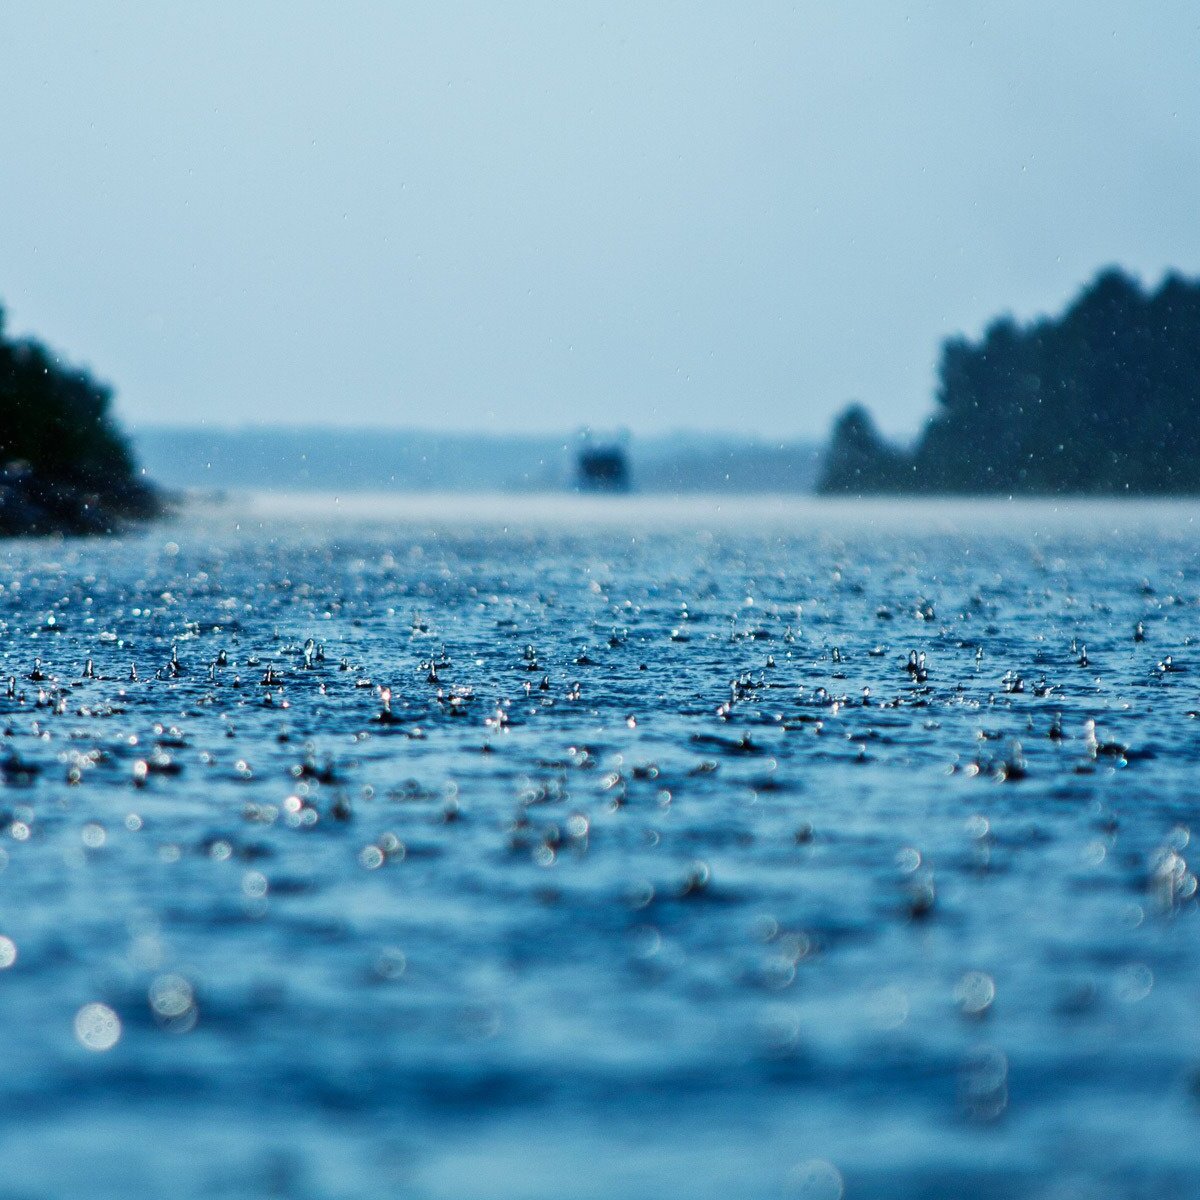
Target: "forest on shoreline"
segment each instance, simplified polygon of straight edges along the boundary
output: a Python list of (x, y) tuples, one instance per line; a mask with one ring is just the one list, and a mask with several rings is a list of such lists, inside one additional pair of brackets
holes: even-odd
[(35, 339), (9, 339), (5, 333), (5, 313), (0, 307), (0, 536), (64, 533), (80, 534), (109, 532), (129, 521), (154, 516), (162, 509), (158, 491), (142, 479), (130, 446), (111, 415), (112, 390), (83, 370), (64, 364), (58, 356)]
[(1010, 317), (996, 319), (976, 342), (961, 336), (948, 339), (942, 346), (935, 411), (911, 449), (890, 443), (880, 435), (866, 407), (853, 404), (836, 420), (817, 490), (826, 494), (1139, 495), (1200, 493), (1200, 282), (1171, 273), (1151, 292), (1122, 270), (1110, 268), (1101, 272), (1060, 315), (1021, 324)]

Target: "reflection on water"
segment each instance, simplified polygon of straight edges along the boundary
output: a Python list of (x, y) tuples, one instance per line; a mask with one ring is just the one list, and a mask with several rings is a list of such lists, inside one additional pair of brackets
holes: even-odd
[(0, 821), (0, 969), (4, 1187), (13, 1195), (652, 1197), (1195, 1195), (1199, 1189), (1200, 988), (1194, 847), (1200, 564), (1195, 505), (838, 504), (799, 500), (328, 498), (258, 496), (189, 512), (173, 525), (116, 541), (8, 545), (0, 595)]

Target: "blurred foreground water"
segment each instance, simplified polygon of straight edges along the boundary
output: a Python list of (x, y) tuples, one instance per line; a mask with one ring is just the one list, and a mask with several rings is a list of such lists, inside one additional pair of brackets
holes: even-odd
[(175, 522), (114, 540), (7, 543), (0, 555), (0, 826), (0, 1197), (624, 1198), (729, 1197), (1192, 1197), (1200, 1193), (1200, 944), (1191, 832), (1200, 804), (1200, 504), (868, 503), (542, 498), (261, 497), (190, 509)]

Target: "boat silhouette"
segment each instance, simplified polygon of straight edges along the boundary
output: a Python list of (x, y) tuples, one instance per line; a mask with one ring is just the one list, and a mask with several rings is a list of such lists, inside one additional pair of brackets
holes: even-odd
[(627, 492), (630, 488), (631, 482), (625, 434), (614, 440), (601, 442), (595, 439), (590, 431), (584, 430), (581, 435), (581, 443), (576, 462), (576, 486), (578, 490), (590, 492)]

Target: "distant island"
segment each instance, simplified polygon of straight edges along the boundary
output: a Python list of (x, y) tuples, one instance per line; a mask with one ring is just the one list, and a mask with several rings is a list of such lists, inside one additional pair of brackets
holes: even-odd
[(130, 447), (110, 416), (111, 390), (84, 371), (64, 365), (49, 349), (33, 339), (10, 339), (6, 336), (4, 311), (0, 307), (0, 537), (57, 533), (80, 534), (108, 532), (128, 521), (155, 515), (161, 507), (157, 491), (140, 478)]
[(957, 336), (942, 344), (936, 411), (911, 449), (890, 444), (879, 434), (866, 408), (853, 404), (836, 421), (817, 489), (825, 494), (1133, 495), (1200, 493), (1200, 282), (1171, 274), (1149, 293), (1125, 272), (1112, 267), (1100, 273), (1059, 316), (1021, 324), (1006, 316), (991, 323), (977, 343)]

